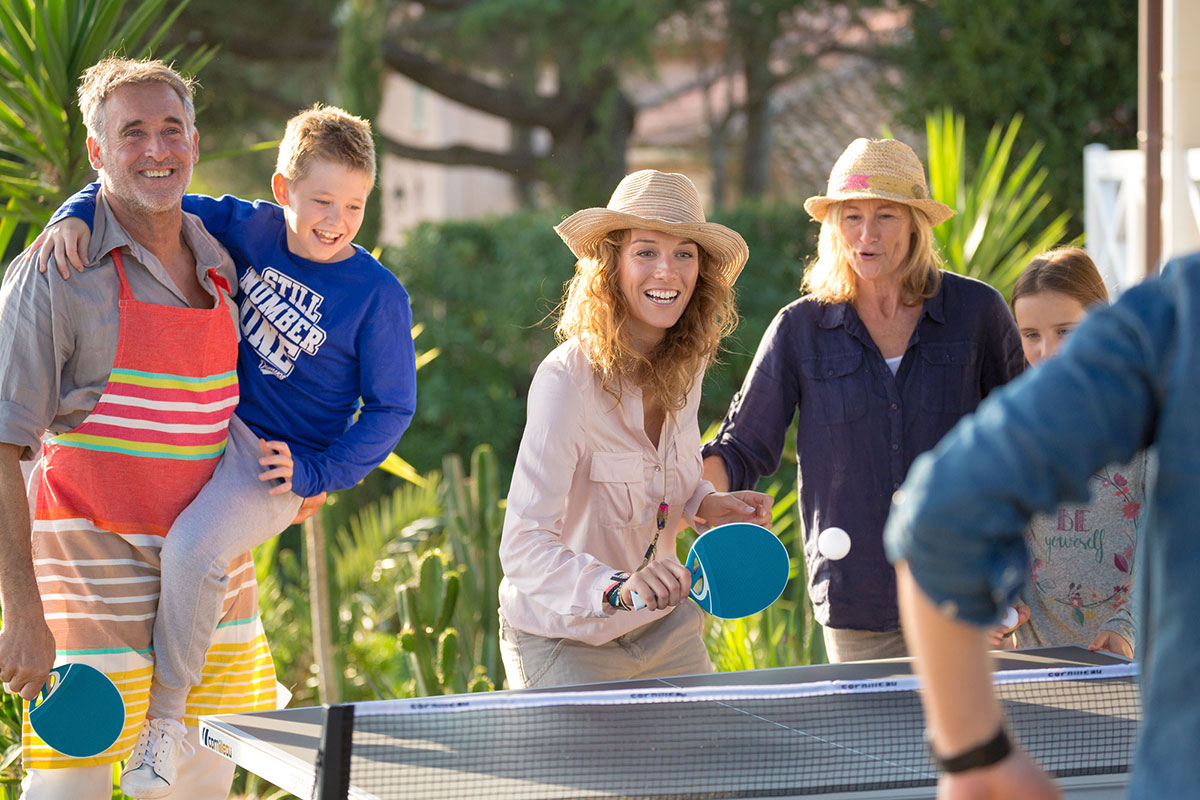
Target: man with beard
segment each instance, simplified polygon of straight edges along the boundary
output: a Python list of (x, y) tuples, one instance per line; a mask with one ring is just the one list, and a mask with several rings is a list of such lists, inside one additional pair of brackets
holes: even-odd
[[(122, 691), (126, 713), (124, 730), (113, 747), (91, 758), (67, 758), (28, 733), (23, 742), (24, 798), (110, 798), (113, 764), (131, 755), (135, 761), (168, 747), (182, 751), (177, 775), (168, 776), (173, 799), (227, 797), (234, 767), (196, 742), (197, 715), (274, 708), (274, 672), (257, 614), (257, 594), (248, 553), (233, 561), (221, 623), (226, 634), (211, 649), (202, 684), (188, 697), (186, 735), (150, 740), (143, 725), (153, 668), (151, 638), (158, 596), (159, 550), (172, 521), (209, 479), (226, 446), (226, 429), (238, 399), (236, 372), (236, 308), (228, 297), (235, 270), (228, 255), (195, 218), (182, 213), (180, 203), (199, 153), (191, 85), (161, 62), (107, 59), (85, 71), (78, 91), (90, 159), (102, 182), (89, 258), (94, 265), (69, 282), (37, 272), (31, 250), (12, 262), (0, 295), (0, 681), (28, 700), (36, 696), (55, 661), (84, 662), (106, 673)], [(28, 490), (34, 507), (32, 524), (19, 460), (32, 458), (41, 445), (42, 457)], [(291, 460), (279, 454), (268, 462), (268, 475), (290, 478)]]

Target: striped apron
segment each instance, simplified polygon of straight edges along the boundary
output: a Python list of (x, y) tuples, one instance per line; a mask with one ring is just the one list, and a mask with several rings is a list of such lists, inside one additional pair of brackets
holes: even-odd
[[(209, 480), (225, 448), (228, 422), (238, 402), (235, 329), (225, 303), (219, 299), (213, 309), (175, 307), (138, 301), (131, 293), (119, 249), (111, 253), (120, 283), (118, 346), (107, 384), (96, 406), (76, 429), (45, 441), (33, 523), (34, 564), (46, 619), (56, 641), (56, 663), (85, 662), (105, 672), (120, 689), (126, 705), (125, 727), (114, 746), (98, 756), (78, 760), (51, 751), (32, 731), (26, 714), (23, 723), (23, 762), (26, 769), (73, 767), (112, 763), (128, 757), (147, 711), (153, 671), (152, 633), (159, 595), (160, 547), (173, 521)], [(191, 726), (201, 714), (274, 709), (275, 673), (257, 611), (257, 585), (249, 552), (229, 564), (230, 582), (216, 636), (208, 653), (201, 684), (189, 693), (185, 721)], [(228, 284), (211, 269), (211, 281), (228, 293)]]

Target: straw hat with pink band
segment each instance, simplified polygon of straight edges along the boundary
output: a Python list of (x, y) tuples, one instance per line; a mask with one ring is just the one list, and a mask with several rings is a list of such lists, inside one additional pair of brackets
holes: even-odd
[(835, 162), (830, 175), (826, 194), (808, 198), (804, 204), (805, 209), (817, 222), (824, 222), (828, 209), (835, 203), (856, 199), (870, 199), (887, 200), (921, 210), (935, 226), (949, 219), (955, 213), (950, 207), (929, 197), (923, 166), (914, 151), (905, 143), (892, 139), (872, 139), (860, 138), (853, 141)]
[(706, 221), (699, 193), (692, 181), (683, 174), (642, 170), (628, 175), (618, 184), (607, 206), (582, 209), (566, 218), (554, 229), (578, 259), (594, 257), (599, 246), (611, 232), (626, 229), (655, 230), (695, 241), (710, 257), (720, 278), (732, 286), (748, 259), (748, 246), (738, 233), (720, 224)]

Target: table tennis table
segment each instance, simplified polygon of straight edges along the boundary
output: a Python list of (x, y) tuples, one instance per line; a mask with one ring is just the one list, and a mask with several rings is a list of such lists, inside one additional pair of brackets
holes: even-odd
[[(937, 774), (923, 743), (923, 718), (907, 658), (698, 675), (544, 689), (390, 701), (206, 717), (201, 720), (201, 743), (251, 772), (301, 798), (375, 800), (419, 798), (742, 798), (934, 798)], [(998, 687), (1014, 735), (1054, 775), (1068, 798), (1116, 799), (1124, 795), (1140, 715), (1134, 666), (1119, 658), (1073, 646), (994, 653)], [(780, 689), (817, 691), (797, 706), (773, 696)], [(1118, 678), (1075, 680), (1075, 675), (1125, 669)], [(704, 696), (683, 706), (657, 701), (695, 692)], [(1052, 683), (1023, 684), (1033, 670), (1051, 676)], [(1006, 697), (1002, 678), (1012, 679), (1024, 694)], [(885, 695), (860, 692), (875, 686), (891, 686)], [(751, 692), (749, 699), (728, 700), (727, 693)], [(821, 695), (829, 685), (854, 690)], [(617, 696), (634, 699), (635, 705), (608, 702)], [(464, 737), (464, 726), (479, 729)], [(391, 718), (393, 707), (406, 712)]]

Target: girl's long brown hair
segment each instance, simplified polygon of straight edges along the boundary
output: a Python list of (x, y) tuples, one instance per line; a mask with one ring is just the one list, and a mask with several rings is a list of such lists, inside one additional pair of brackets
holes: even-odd
[(1098, 269), (1088, 253), (1081, 247), (1059, 247), (1044, 252), (1035, 257), (1019, 276), (1011, 292), (1010, 307), (1021, 297), (1046, 292), (1055, 292), (1068, 296), (1080, 303), (1085, 309), (1096, 304), (1109, 304), (1109, 294)]

